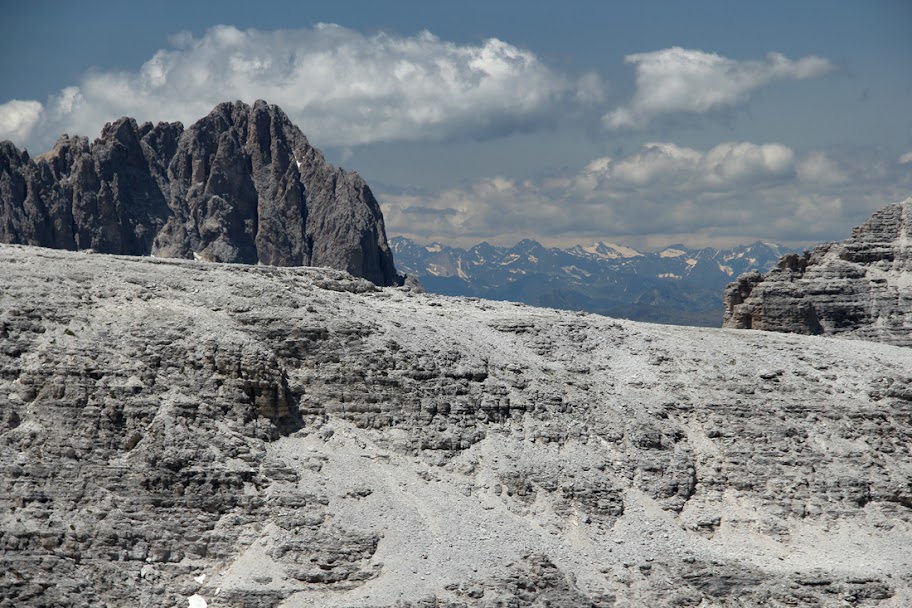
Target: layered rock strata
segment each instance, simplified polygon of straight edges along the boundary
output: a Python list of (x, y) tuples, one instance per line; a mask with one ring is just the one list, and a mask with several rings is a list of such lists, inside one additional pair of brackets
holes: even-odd
[(288, 266), (324, 266), (341, 269), (381, 285), (399, 284), (378, 203), (360, 175), (333, 167), (278, 107), (258, 100), (252, 107), (240, 102), (222, 104), (186, 130), (180, 123), (139, 124), (127, 117), (106, 125), (100, 137), (90, 144), (86, 137), (61, 136), (50, 152), (32, 159), (9, 142), (0, 143), (0, 241), (73, 250), (89, 249), (104, 253), (204, 259), (209, 261)]
[(818, 246), (803, 256), (792, 254), (782, 257), (776, 269), (764, 275), (756, 272), (744, 274), (727, 287), (724, 295), (725, 313), (723, 327), (809, 334), (824, 334), (883, 342), (903, 346), (912, 346), (912, 197), (902, 202), (886, 206), (854, 230), (850, 238), (840, 243), (829, 243)]
[(94, 255), (15, 246), (0, 248), (0, 606), (168, 606), (253, 607), (724, 606), (912, 606), (912, 350), (882, 344), (788, 335), (660, 326), (495, 302), (429, 296), (404, 288), (385, 288), (335, 270), (231, 265)]

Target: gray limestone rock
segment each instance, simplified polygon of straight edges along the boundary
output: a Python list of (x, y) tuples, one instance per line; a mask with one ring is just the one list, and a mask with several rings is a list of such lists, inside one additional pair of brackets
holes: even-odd
[(100, 138), (90, 144), (86, 138), (62, 135), (50, 152), (32, 159), (8, 142), (0, 143), (0, 241), (73, 250), (92, 250), (105, 253), (203, 259), (207, 261), (290, 266), (311, 265), (338, 268), (381, 285), (400, 285), (403, 279), (396, 273), (378, 203), (361, 176), (332, 167), (279, 108), (258, 100), (251, 107), (241, 102), (219, 104), (210, 114), (185, 130), (180, 123), (139, 124), (127, 117), (105, 125)]
[(381, 288), (341, 270), (238, 265), (89, 254), (0, 244), (0, 607), (185, 606), (197, 595), (211, 607), (249, 606), (266, 608), (436, 606), (909, 606), (912, 596), (912, 350), (879, 343), (652, 325), (504, 303), (427, 295), (407, 287)]
[(876, 213), (866, 222), (853, 230), (852, 236), (843, 242), (822, 244), (803, 256), (792, 254), (782, 257), (777, 268), (764, 275), (755, 272), (743, 275), (726, 289), (724, 294), (725, 314), (724, 327), (808, 334), (821, 334), (880, 341), (902, 346), (912, 346), (912, 197), (902, 202), (889, 205)]

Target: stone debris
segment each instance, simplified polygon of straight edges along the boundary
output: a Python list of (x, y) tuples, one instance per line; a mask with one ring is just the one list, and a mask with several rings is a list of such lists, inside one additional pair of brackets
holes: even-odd
[(288, 608), (335, 605), (355, 607), (634, 606), (912, 606), (912, 349), (858, 340), (651, 325), (510, 304), (426, 295), (405, 287), (361, 289), (359, 280), (333, 269), (248, 266), (76, 253), (0, 244), (0, 607), (181, 606)]

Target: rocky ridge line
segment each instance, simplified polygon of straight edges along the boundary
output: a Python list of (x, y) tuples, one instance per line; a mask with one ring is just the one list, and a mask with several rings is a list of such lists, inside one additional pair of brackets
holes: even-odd
[(725, 312), (724, 327), (808, 334), (821, 334), (876, 341), (907, 347), (912, 346), (912, 197), (904, 201), (886, 206), (853, 231), (852, 236), (843, 242), (822, 244), (801, 256), (793, 254), (782, 257), (777, 268), (764, 275), (757, 272), (744, 274), (726, 288), (724, 295)]
[(100, 137), (90, 144), (86, 137), (61, 135), (51, 152), (32, 158), (9, 142), (0, 142), (0, 242), (116, 254), (203, 259), (207, 261), (286, 266), (325, 266), (341, 269), (381, 285), (402, 284), (395, 271), (380, 208), (369, 187), (358, 174), (333, 167), (278, 107), (259, 100), (251, 106), (239, 102), (219, 104), (210, 114), (186, 129), (179, 123), (138, 124), (126, 116), (105, 126)]

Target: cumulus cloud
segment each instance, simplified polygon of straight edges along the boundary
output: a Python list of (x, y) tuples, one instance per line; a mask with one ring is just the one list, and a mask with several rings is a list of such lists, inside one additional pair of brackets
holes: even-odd
[(598, 175), (597, 181), (602, 187), (591, 190), (596, 193), (606, 188), (653, 187), (660, 185), (678, 190), (696, 190), (729, 189), (733, 187), (766, 182), (773, 182), (789, 177), (794, 171), (794, 152), (789, 148), (780, 144), (755, 144), (747, 142), (728, 142), (717, 145), (705, 152), (671, 143), (646, 143), (632, 154), (616, 160), (606, 157), (589, 163), (582, 179), (585, 186), (591, 185), (594, 175)]
[(844, 238), (851, 228), (880, 206), (908, 195), (884, 185), (899, 182), (878, 173), (879, 159), (858, 154), (835, 160), (821, 151), (800, 154), (779, 143), (727, 142), (702, 150), (667, 142), (653, 142), (622, 156), (596, 158), (580, 169), (544, 179), (515, 180), (500, 176), (479, 180), (467, 186), (430, 193), (379, 192), (388, 231), (424, 242), (437, 240), (471, 246), (483, 240), (508, 245), (528, 236), (552, 245), (567, 245), (595, 240), (612, 240), (636, 247), (662, 247), (679, 241), (692, 246), (724, 246), (761, 240), (804, 245), (816, 240)]
[(22, 141), (27, 139), (33, 129), (40, 119), (43, 109), (43, 105), (37, 101), (17, 100), (13, 100), (0, 105), (0, 141), (9, 139), (16, 141)]
[(771, 53), (763, 60), (739, 61), (704, 51), (675, 47), (652, 52), (635, 54), (625, 56), (625, 62), (634, 66), (636, 71), (636, 91), (629, 105), (620, 107), (605, 115), (601, 121), (609, 129), (642, 128), (655, 119), (667, 115), (686, 113), (694, 114), (733, 107), (746, 102), (754, 91), (778, 80), (800, 80), (820, 76), (834, 69), (833, 64), (826, 59), (811, 55), (794, 61), (779, 53)]
[(904, 154), (898, 159), (898, 163), (901, 164), (912, 164), (912, 151), (911, 151)]
[(171, 37), (172, 48), (159, 51), (136, 71), (89, 71), (78, 84), (53, 95), (44, 111), (38, 102), (10, 102), (0, 107), (0, 125), (21, 143), (33, 143), (29, 131), (41, 117), (43, 135), (51, 140), (62, 131), (94, 136), (105, 122), (127, 114), (142, 120), (178, 120), (188, 123), (205, 115), (218, 102), (240, 99), (250, 102), (260, 98), (281, 106), (318, 145), (342, 147), (391, 140), (439, 140), (493, 137), (539, 126), (553, 119), (556, 109), (566, 103), (594, 103), (602, 98), (605, 86), (593, 73), (576, 79), (552, 71), (533, 53), (494, 38), (475, 45), (461, 45), (445, 41), (427, 32), (408, 37), (381, 33), (369, 36), (340, 26), (322, 24), (312, 28), (273, 31), (241, 30), (231, 26), (215, 26), (198, 39), (187, 32)]
[(807, 182), (825, 184), (841, 184), (848, 181), (848, 175), (836, 165), (834, 161), (830, 159), (822, 152), (817, 151), (812, 153), (797, 166), (797, 174), (800, 179)]

